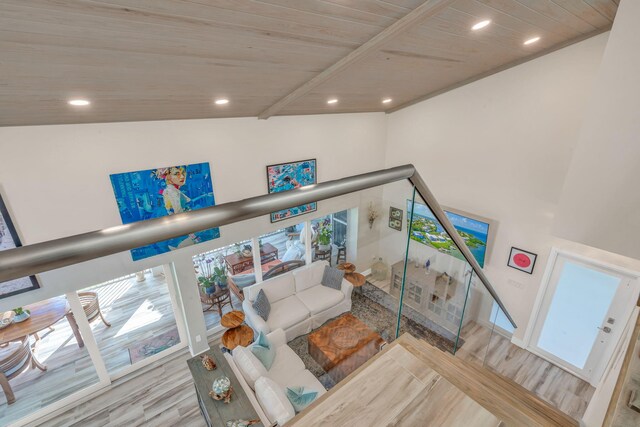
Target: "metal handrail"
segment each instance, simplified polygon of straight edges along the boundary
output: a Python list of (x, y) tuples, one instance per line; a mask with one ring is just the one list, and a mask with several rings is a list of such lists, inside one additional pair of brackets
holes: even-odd
[(412, 164), (400, 166), (312, 185), (285, 192), (268, 194), (197, 210), (145, 221), (112, 227), (100, 230), (29, 245), (0, 252), (0, 282), (11, 280), (67, 266), (200, 231), (258, 217), (276, 211), (331, 198), (407, 179), (413, 184), (443, 227), (454, 241), (467, 261), (514, 327), (514, 322), (477, 262)]

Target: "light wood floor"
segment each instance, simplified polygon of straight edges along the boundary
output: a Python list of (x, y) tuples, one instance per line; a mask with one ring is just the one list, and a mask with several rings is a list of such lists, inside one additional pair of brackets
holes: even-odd
[(447, 427), (472, 426), (476, 427), (493, 426), (578, 426), (577, 422), (544, 402), (516, 384), (505, 380), (495, 374), (453, 356), (409, 335), (405, 334), (327, 393), (287, 425), (295, 427), (346, 426), (402, 426)]
[(186, 349), (177, 354), (142, 370), (136, 377), (126, 381), (122, 379), (112, 383), (111, 388), (102, 394), (43, 423), (34, 423), (30, 426), (61, 427), (99, 427), (104, 426), (123, 427), (150, 426), (167, 427), (171, 426), (198, 427), (206, 426), (198, 408), (194, 387), (185, 361), (191, 357)]
[(591, 385), (528, 351), (513, 344), (506, 338), (496, 333), (492, 335), (490, 330), (471, 321), (463, 330), (462, 335), (465, 341), (464, 345), (459, 349), (456, 355), (464, 360), (470, 361), (490, 369), (517, 383), (575, 419), (581, 419), (595, 390)]

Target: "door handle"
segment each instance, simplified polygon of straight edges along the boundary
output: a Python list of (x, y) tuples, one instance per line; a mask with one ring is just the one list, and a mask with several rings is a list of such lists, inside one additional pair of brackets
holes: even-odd
[(605, 333), (609, 333), (611, 332), (611, 328), (606, 326), (602, 328), (600, 327), (598, 327), (598, 329), (603, 331)]

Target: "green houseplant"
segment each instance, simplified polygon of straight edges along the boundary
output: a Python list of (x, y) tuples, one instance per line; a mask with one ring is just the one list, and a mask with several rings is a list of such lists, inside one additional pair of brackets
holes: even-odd
[(14, 322), (18, 323), (28, 319), (30, 316), (30, 310), (26, 309), (26, 310), (21, 307), (20, 307), (13, 309), (14, 313), (15, 313)]
[(320, 224), (317, 237), (318, 249), (323, 250), (327, 250), (330, 248), (332, 232), (332, 228), (330, 224)]

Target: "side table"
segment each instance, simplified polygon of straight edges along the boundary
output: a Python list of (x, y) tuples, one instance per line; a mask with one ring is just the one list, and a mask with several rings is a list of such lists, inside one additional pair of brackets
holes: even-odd
[[(214, 359), (218, 368), (212, 371), (207, 371), (203, 365), (200, 356), (193, 357), (187, 361), (194, 383), (199, 406), (206, 425), (220, 427), (226, 426), (227, 421), (240, 419), (249, 420), (254, 420), (259, 418), (237, 378), (219, 348), (215, 347), (205, 353)], [(230, 403), (226, 403), (212, 399), (208, 394), (212, 387), (213, 381), (223, 375), (230, 379), (233, 390)], [(259, 422), (253, 426), (265, 427)]]
[(233, 304), (231, 299), (231, 295), (230, 291), (228, 287), (222, 288), (216, 286), (216, 292), (212, 294), (206, 294), (199, 286), (200, 292), (200, 299), (202, 304), (208, 304), (209, 306), (203, 309), (203, 312), (211, 310), (215, 306), (221, 318), (222, 316), (222, 308), (226, 305), (230, 305), (233, 310)]
[(245, 347), (249, 345), (253, 341), (254, 333), (251, 327), (243, 323), (245, 318), (243, 311), (232, 311), (222, 316), (220, 324), (224, 327), (229, 328), (222, 336), (221, 341), (224, 347), (230, 350), (235, 349), (238, 345)]

